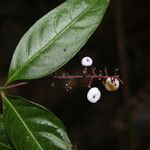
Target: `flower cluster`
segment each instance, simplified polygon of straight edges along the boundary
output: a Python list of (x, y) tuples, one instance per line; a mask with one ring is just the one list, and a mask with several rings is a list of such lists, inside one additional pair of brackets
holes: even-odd
[[(105, 75), (103, 75), (103, 73), (100, 69), (98, 76), (95, 71), (97, 69), (92, 67), (93, 63), (93, 62), (92, 58), (88, 57), (84, 57), (81, 61), (82, 66), (84, 67), (82, 75), (78, 75), (74, 76), (75, 75), (58, 76), (54, 76), (54, 79), (68, 79), (70, 80), (69, 83), (65, 84), (67, 85), (65, 86), (67, 91), (72, 89), (71, 84), (72, 80), (75, 79), (80, 79), (85, 78), (89, 79), (89, 83), (88, 86), (89, 90), (87, 94), (87, 100), (91, 102), (92, 103), (96, 103), (101, 97), (101, 93), (98, 87), (92, 87), (93, 81), (93, 80), (97, 79), (97, 80), (102, 82), (106, 90), (112, 92), (117, 90), (122, 82), (117, 74), (117, 70), (115, 70), (115, 75), (111, 76), (109, 76), (107, 72), (107, 68), (106, 67), (104, 71)], [(92, 75), (91, 73), (92, 71)]]

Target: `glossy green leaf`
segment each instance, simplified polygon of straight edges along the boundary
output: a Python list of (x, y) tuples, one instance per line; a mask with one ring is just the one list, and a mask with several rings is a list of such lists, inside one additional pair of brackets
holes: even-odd
[(11, 64), (8, 77), (7, 84), (11, 82), (16, 80), (29, 79), (35, 79), (43, 77), (48, 75), (52, 73), (58, 69), (70, 60), (81, 48), (84, 45), (101, 21), (109, 2), (106, 0), (69, 0), (64, 3), (47, 14), (34, 24), (29, 30), (23, 37), (19, 43), (14, 53)]
[(4, 104), (4, 109), (5, 127), (7, 131), (13, 145), (16, 149), (17, 150), (72, 150), (72, 146), (67, 135), (64, 127), (61, 121), (51, 112), (41, 106), (38, 105), (34, 103), (32, 103), (20, 97), (16, 97), (6, 96), (2, 94)]
[(2, 115), (0, 115), (0, 150), (13, 150), (13, 149), (11, 145), (5, 130), (4, 125), (4, 119)]

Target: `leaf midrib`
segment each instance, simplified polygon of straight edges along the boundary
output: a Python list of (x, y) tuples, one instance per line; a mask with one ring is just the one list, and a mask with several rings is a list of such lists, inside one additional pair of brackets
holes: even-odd
[(0, 145), (1, 145), (10, 149), (11, 150), (13, 149), (9, 146), (1, 142), (0, 141)]
[(60, 31), (53, 39), (49, 42), (40, 50), (38, 50), (40, 51), (34, 54), (36, 55), (33, 55), (29, 61), (28, 61), (13, 74), (12, 75), (7, 81), (6, 85), (10, 82), (11, 82), (12, 79), (23, 69), (31, 62), (37, 57), (38, 57), (40, 53), (41, 53), (58, 38), (71, 26), (72, 26), (73, 23), (79, 18), (87, 11), (93, 6), (90, 6), (88, 7), (83, 11), (81, 11), (83, 12), (79, 14), (81, 15), (76, 16), (73, 20)]
[(16, 114), (17, 116), (24, 126), (33, 139), (37, 145), (41, 150), (44, 150), (39, 143), (30, 130), (26, 124), (18, 113), (17, 111), (9, 101), (5, 95), (3, 94), (4, 97), (7, 102), (12, 108)]

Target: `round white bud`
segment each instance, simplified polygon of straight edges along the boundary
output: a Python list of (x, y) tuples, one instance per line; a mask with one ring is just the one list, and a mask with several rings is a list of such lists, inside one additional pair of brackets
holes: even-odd
[(110, 77), (105, 80), (105, 85), (104, 83), (106, 90), (111, 91), (116, 91), (119, 87), (120, 83), (118, 79), (116, 78), (110, 78)]
[(89, 57), (84, 57), (81, 61), (82, 66), (88, 67), (92, 65), (93, 64), (93, 60)]
[(99, 100), (101, 96), (101, 92), (100, 91), (97, 87), (94, 87), (90, 89), (87, 94), (87, 98), (91, 103), (95, 103)]

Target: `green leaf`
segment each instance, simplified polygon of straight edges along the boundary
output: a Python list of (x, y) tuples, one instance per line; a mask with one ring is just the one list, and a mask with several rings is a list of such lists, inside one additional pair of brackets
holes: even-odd
[(7, 80), (7, 84), (13, 81), (25, 79), (35, 79), (43, 77), (48, 75), (52, 73), (61, 67), (71, 59), (81, 48), (86, 42), (100, 23), (110, 0), (69, 0), (47, 14), (34, 24), (29, 30), (23, 37), (19, 43), (14, 53), (10, 67), (8, 78)]
[(7, 131), (13, 145), (16, 149), (17, 150), (72, 150), (72, 146), (68, 137), (65, 129), (64, 126), (60, 120), (51, 112), (41, 106), (38, 105), (34, 103), (32, 103), (20, 97), (5, 96), (4, 93), (2, 94), (4, 105), (4, 109), (5, 127)]
[(6, 133), (4, 126), (4, 120), (3, 115), (0, 115), (0, 150), (13, 150), (13, 148), (12, 148), (9, 140)]

